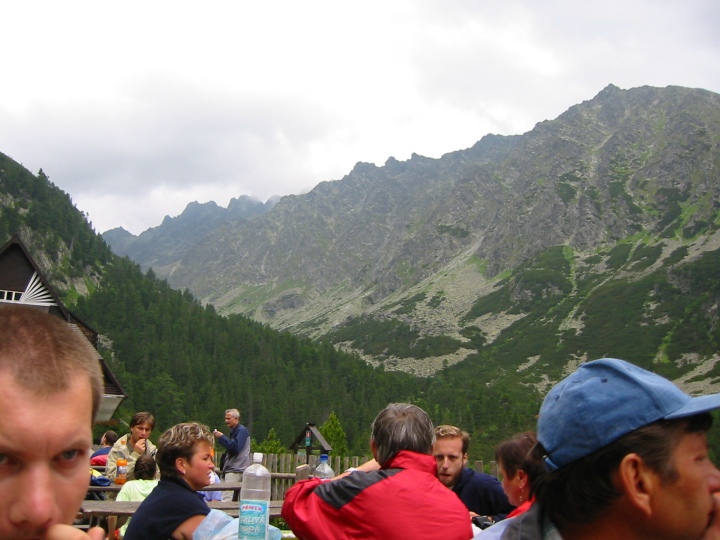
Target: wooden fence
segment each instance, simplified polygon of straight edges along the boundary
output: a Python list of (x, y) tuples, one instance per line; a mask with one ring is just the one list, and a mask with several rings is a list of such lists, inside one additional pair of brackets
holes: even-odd
[[(311, 475), (320, 457), (313, 454), (306, 458), (303, 454), (284, 453), (286, 454), (263, 454), (263, 465), (272, 473), (271, 494), (271, 500), (283, 500), (286, 492), (297, 480), (297, 468), (302, 465), (307, 465)], [(338, 474), (349, 468), (358, 466), (368, 461), (368, 456), (349, 456), (345, 457), (329, 456), (329, 463), (334, 472)], [(484, 471), (484, 462), (477, 459), (474, 463), (474, 470), (482, 472), (488, 472), (495, 477), (499, 477), (497, 464), (494, 460), (488, 463), (489, 471)], [(104, 474), (105, 467), (93, 467)]]
[[(318, 461), (320, 456), (312, 455), (308, 456), (306, 460), (306, 455), (286, 453), (288, 454), (264, 454), (263, 459), (263, 465), (271, 472), (273, 476), (271, 488), (271, 500), (282, 500), (286, 491), (295, 483), (297, 467), (307, 464), (311, 475)], [(342, 472), (351, 467), (355, 467), (369, 460), (367, 457), (360, 457), (356, 456), (348, 457), (336, 457), (330, 456), (328, 461), (331, 467), (336, 474)]]

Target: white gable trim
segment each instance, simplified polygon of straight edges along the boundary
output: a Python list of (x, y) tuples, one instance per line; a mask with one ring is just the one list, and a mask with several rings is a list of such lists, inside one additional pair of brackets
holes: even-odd
[(48, 289), (44, 287), (36, 271), (31, 278), (24, 292), (0, 290), (0, 301), (8, 303), (15, 303), (38, 306), (55, 306), (57, 305)]

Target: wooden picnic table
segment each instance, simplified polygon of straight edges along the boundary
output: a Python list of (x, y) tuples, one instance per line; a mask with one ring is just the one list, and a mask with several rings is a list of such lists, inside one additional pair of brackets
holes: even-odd
[[(81, 506), (80, 512), (83, 518), (92, 520), (100, 518), (112, 516), (119, 517), (131, 517), (135, 512), (141, 503), (140, 501), (94, 501), (86, 500)], [(210, 508), (224, 511), (233, 517), (239, 517), (239, 503), (234, 501), (211, 501), (207, 503)], [(283, 501), (270, 501), (270, 517), (280, 517), (280, 514)]]
[[(90, 519), (90, 527), (96, 526), (100, 524), (102, 518), (108, 518), (107, 533), (107, 538), (112, 539), (118, 518), (123, 517), (132, 517), (137, 509), (140, 505), (142, 501), (115, 501), (111, 500), (101, 501), (96, 501), (84, 500), (79, 512), (83, 519)], [(211, 501), (207, 503), (210, 508), (221, 510), (234, 518), (239, 517), (239, 503), (236, 501)], [(281, 517), (281, 510), (283, 501), (270, 501), (269, 505), (271, 518)]]
[[(80, 517), (90, 520), (91, 527), (99, 524), (102, 518), (107, 518), (107, 538), (111, 540), (119, 517), (130, 517), (134, 514), (141, 502), (108, 500), (102, 501), (84, 500), (79, 513)], [(239, 517), (239, 505), (238, 500), (242, 482), (232, 482), (206, 485), (201, 491), (233, 491), (233, 501), (211, 501), (207, 503), (210, 508), (224, 511), (234, 518)], [(280, 481), (289, 480), (298, 481), (309, 477), (309, 466), (301, 465), (296, 468), (296, 473), (287, 473), (271, 472), (271, 479)], [(123, 486), (113, 483), (107, 486), (89, 486), (88, 491), (95, 492), (119, 492)], [(270, 500), (270, 517), (281, 517), (282, 500)], [(290, 532), (288, 537), (284, 534), (283, 538), (295, 538)]]
[[(229, 482), (227, 483), (223, 483), (211, 484), (201, 489), (201, 491), (233, 491), (238, 492), (241, 488), (241, 482)], [(107, 486), (89, 486), (88, 491), (93, 492), (113, 492), (118, 493), (123, 486), (113, 483)], [(290, 476), (294, 478), (294, 474)]]

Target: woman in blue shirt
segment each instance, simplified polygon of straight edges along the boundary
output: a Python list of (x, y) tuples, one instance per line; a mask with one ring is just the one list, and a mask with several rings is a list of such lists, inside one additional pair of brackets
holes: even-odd
[(156, 458), (161, 474), (160, 482), (152, 492), (141, 504), (132, 519), (125, 535), (125, 540), (159, 540), (164, 539), (191, 540), (193, 533), (210, 511), (202, 495), (196, 492), (207, 485), (209, 471), (214, 468), (213, 455), (214, 436), (206, 426), (196, 423), (183, 423), (172, 427), (162, 435), (158, 443)]

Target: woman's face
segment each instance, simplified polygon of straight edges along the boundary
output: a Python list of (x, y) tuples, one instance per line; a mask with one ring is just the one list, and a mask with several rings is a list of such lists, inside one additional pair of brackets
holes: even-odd
[(507, 496), (510, 503), (514, 506), (518, 506), (527, 500), (526, 493), (527, 495), (527, 476), (523, 470), (517, 470), (513, 478), (509, 478), (501, 462), (499, 464), (499, 471), (502, 478), (502, 486)]
[(212, 452), (212, 448), (206, 441), (200, 441), (195, 445), (195, 449), (189, 461), (179, 457), (177, 466), (181, 475), (194, 490), (200, 490), (209, 484), (209, 473), (214, 467)]

